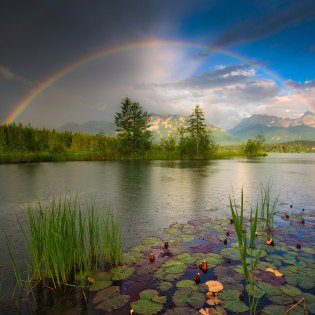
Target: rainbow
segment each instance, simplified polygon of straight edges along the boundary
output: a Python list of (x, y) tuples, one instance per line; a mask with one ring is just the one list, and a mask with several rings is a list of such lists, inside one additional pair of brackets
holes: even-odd
[[(276, 73), (269, 70), (259, 65), (253, 60), (233, 52), (221, 48), (200, 43), (184, 41), (166, 40), (151, 40), (149, 41), (133, 42), (109, 48), (102, 49), (82, 57), (75, 61), (58, 70), (49, 76), (29, 92), (14, 108), (4, 120), (2, 124), (9, 124), (14, 122), (18, 117), (24, 111), (31, 105), (33, 101), (55, 83), (82, 66), (105, 57), (121, 52), (137, 49), (150, 47), (169, 46), (193, 48), (206, 50), (228, 56), (239, 60), (254, 67), (258, 67), (261, 71), (273, 79), (279, 85), (291, 91), (294, 91), (293, 87), (285, 83), (285, 80)], [(315, 106), (314, 109), (310, 101), (301, 95), (298, 95), (306, 109), (312, 112), (315, 112)]]

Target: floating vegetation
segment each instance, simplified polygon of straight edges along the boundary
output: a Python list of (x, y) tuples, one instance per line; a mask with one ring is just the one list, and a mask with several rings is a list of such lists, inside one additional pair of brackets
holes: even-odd
[[(95, 270), (90, 270), (91, 264), (86, 262), (87, 270), (83, 269), (77, 273), (74, 282), (84, 284), (89, 308), (112, 314), (128, 314), (131, 309), (137, 314), (196, 315), (200, 314), (223, 315), (238, 313), (249, 313), (249, 299), (260, 299), (256, 311), (260, 314), (282, 314), (291, 309), (290, 314), (315, 314), (315, 235), (313, 231), (315, 224), (315, 214), (303, 212), (305, 222), (302, 228), (299, 216), (292, 213), (287, 221), (281, 219), (282, 214), (276, 213), (276, 228), (266, 231), (257, 219), (256, 234), (251, 229), (251, 222), (244, 218), (241, 229), (245, 226), (246, 233), (241, 232), (242, 236), (247, 239), (246, 259), (250, 262), (254, 260), (255, 268), (248, 267), (249, 276), (255, 278), (254, 285), (247, 282), (238, 245), (238, 238), (233, 226), (237, 219), (230, 223), (230, 218), (206, 218), (190, 221), (186, 224), (176, 223), (163, 231), (165, 237), (148, 236), (138, 245), (132, 247), (121, 256), (121, 262), (115, 266), (101, 265)], [(265, 245), (268, 234), (274, 240), (274, 246)], [(155, 260), (150, 262), (150, 253), (155, 255)], [(206, 272), (202, 272), (201, 267), (206, 262)], [(301, 245), (300, 250), (295, 246), (298, 241)], [(255, 246), (250, 249), (251, 240)], [(264, 244), (264, 250), (260, 248), (260, 244)], [(296, 305), (303, 298), (303, 303)], [(168, 239), (168, 247), (164, 246)], [(198, 274), (198, 282), (194, 277)], [(227, 238), (227, 244), (223, 243)]]

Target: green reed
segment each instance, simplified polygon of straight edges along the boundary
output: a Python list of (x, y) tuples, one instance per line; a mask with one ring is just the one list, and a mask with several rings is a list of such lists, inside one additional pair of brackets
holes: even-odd
[(253, 272), (256, 268), (260, 256), (264, 246), (264, 243), (261, 243), (259, 250), (255, 252), (255, 242), (258, 220), (258, 203), (256, 206), (256, 210), (251, 209), (250, 216), (250, 229), (249, 233), (247, 233), (244, 222), (244, 194), (242, 189), (241, 195), (241, 199), (240, 212), (238, 212), (237, 207), (235, 201), (233, 203), (230, 197), (230, 207), (234, 225), (235, 230), (238, 240), (240, 254), (245, 280), (250, 289), (247, 289), (249, 302), (250, 314), (256, 314), (256, 310), (258, 302), (255, 292), (256, 290), (255, 277)]
[(261, 191), (260, 212), (260, 218), (265, 222), (266, 228), (272, 228), (274, 223), (274, 216), (276, 208), (277, 202), (278, 204), (279, 197), (277, 197), (273, 200), (271, 199), (272, 185), (269, 180), (266, 185), (262, 184), (261, 185)]
[[(28, 207), (26, 216), (27, 222), (26, 228), (19, 222), (23, 234), (25, 239), (28, 252), (28, 260), (26, 261), (28, 274), (28, 282), (41, 282), (47, 285), (55, 288), (74, 283), (74, 277), (76, 273), (83, 273), (89, 271), (98, 270), (105, 265), (117, 265), (121, 262), (122, 250), (120, 229), (117, 218), (112, 214), (107, 211), (102, 212), (97, 209), (94, 202), (86, 205), (84, 210), (81, 209), (77, 199), (71, 199), (64, 197), (60, 197), (45, 205), (39, 203), (33, 207)], [(12, 259), (14, 269), (16, 264), (14, 259)], [(11, 253), (12, 251), (12, 246), (8, 246)]]

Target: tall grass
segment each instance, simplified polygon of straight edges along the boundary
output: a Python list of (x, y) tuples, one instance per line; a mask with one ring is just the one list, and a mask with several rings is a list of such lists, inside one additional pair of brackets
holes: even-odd
[(271, 197), (272, 185), (269, 180), (268, 182), (265, 186), (262, 182), (261, 187), (261, 191), (260, 212), (260, 217), (265, 223), (265, 227), (269, 229), (273, 227), (274, 221), (274, 215), (277, 203), (279, 199), (278, 195), (274, 200), (271, 200)]
[(260, 246), (259, 251), (255, 254), (254, 250), (255, 246), (255, 238), (257, 229), (258, 217), (258, 209), (259, 207), (257, 203), (255, 212), (252, 208), (250, 214), (250, 230), (248, 234), (245, 228), (244, 231), (244, 194), (242, 189), (241, 195), (241, 199), (240, 212), (238, 211), (235, 200), (234, 203), (230, 197), (230, 207), (234, 225), (238, 241), (239, 248), (242, 266), (246, 283), (249, 287), (248, 294), (250, 314), (256, 314), (256, 310), (258, 302), (255, 292), (256, 291), (255, 276), (253, 272), (256, 268), (260, 256), (264, 246), (264, 241)]
[(23, 227), (21, 223), (19, 222), (23, 234), (26, 241), (29, 257), (27, 261), (28, 281), (42, 282), (46, 285), (56, 288), (74, 282), (74, 275), (78, 272), (82, 274), (87, 271), (97, 270), (106, 265), (118, 265), (121, 261), (122, 250), (120, 229), (117, 218), (111, 213), (104, 211), (102, 212), (97, 209), (94, 202), (86, 205), (86, 209), (82, 210), (77, 199), (73, 199), (64, 197), (60, 197), (45, 205), (39, 203), (33, 207), (28, 207), (26, 216), (27, 218), (27, 227)]

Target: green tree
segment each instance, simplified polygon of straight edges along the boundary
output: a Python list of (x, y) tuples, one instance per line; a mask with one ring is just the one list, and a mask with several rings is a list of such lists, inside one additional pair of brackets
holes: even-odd
[(191, 136), (192, 152), (196, 157), (202, 156), (206, 157), (209, 152), (210, 146), (209, 131), (207, 130), (207, 126), (205, 122), (204, 113), (200, 106), (196, 105), (193, 109), (192, 113), (188, 120), (189, 125), (188, 130)]
[(256, 139), (248, 139), (243, 149), (245, 154), (248, 156), (256, 156), (264, 154), (265, 148), (265, 137), (261, 134), (258, 135), (254, 138)]
[(123, 151), (127, 153), (142, 153), (151, 148), (151, 140), (152, 136), (150, 131), (148, 130), (149, 126), (150, 117), (147, 112), (143, 110), (142, 106), (137, 102), (132, 101), (130, 98), (127, 97), (121, 101), (121, 111), (115, 114), (115, 123), (117, 127), (118, 135), (121, 142)]

